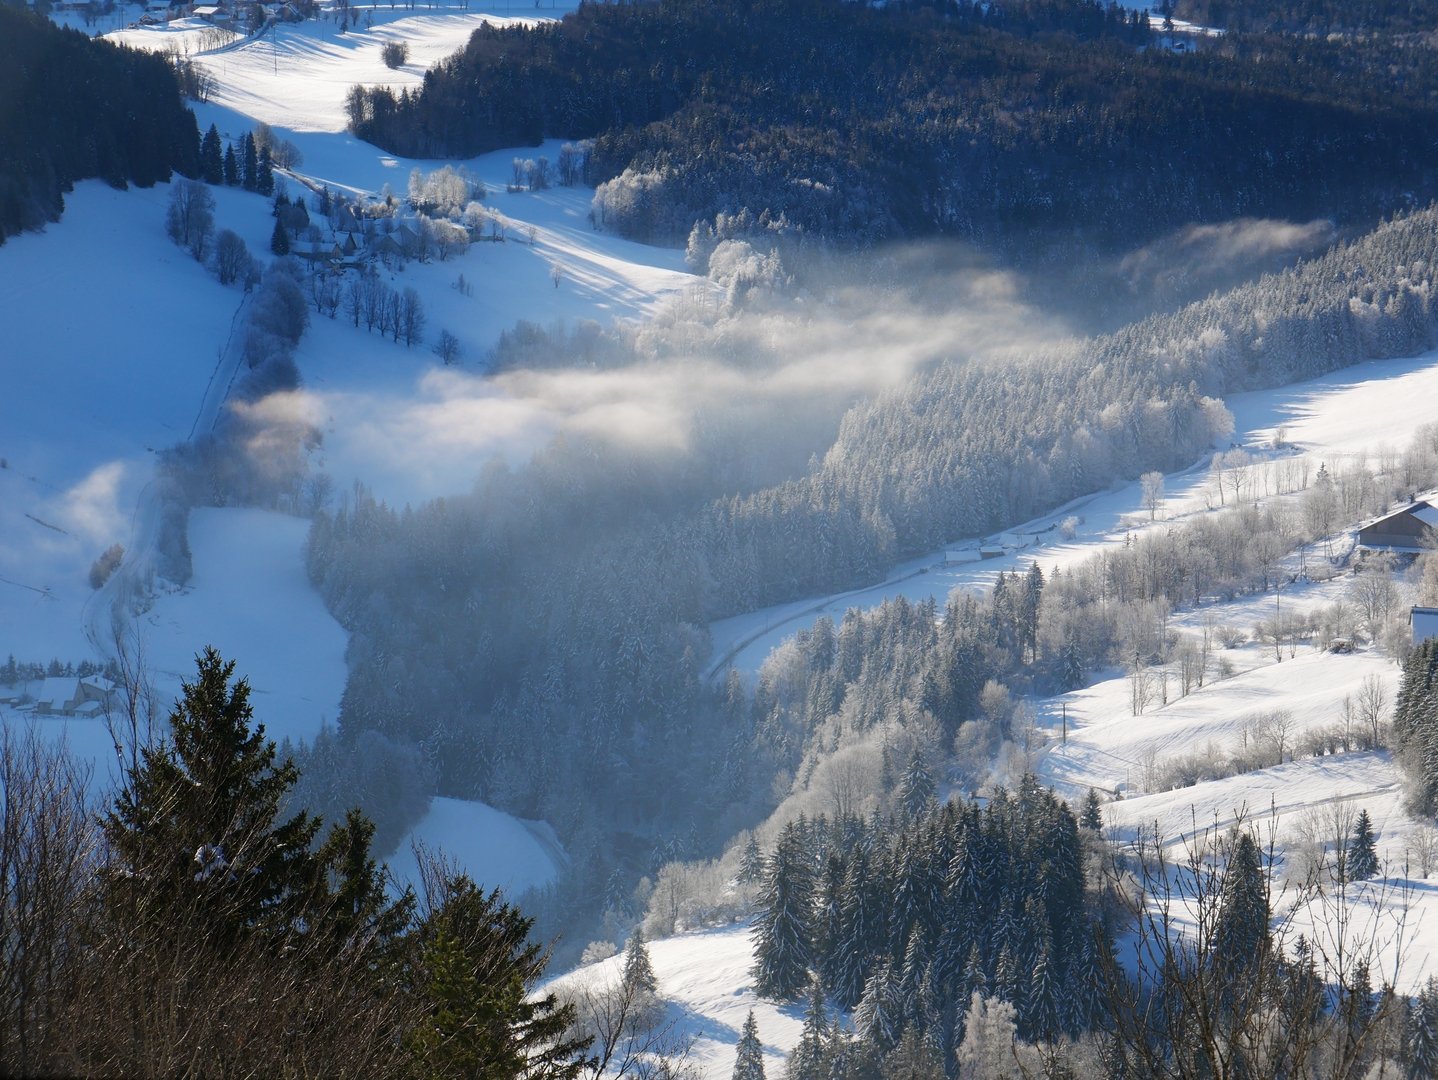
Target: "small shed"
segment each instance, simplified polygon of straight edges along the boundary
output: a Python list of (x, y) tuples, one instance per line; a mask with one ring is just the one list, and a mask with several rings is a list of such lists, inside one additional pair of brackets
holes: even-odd
[(1002, 557), (1008, 553), (1002, 544), (984, 544), (979, 550), (981, 559), (989, 559)]
[(1438, 636), (1438, 608), (1414, 606), (1410, 611), (1411, 643), (1416, 646), (1429, 639)]
[(1359, 527), (1358, 544), (1365, 548), (1385, 550), (1418, 551), (1425, 547), (1425, 541), (1438, 534), (1438, 508), (1425, 501), (1416, 500), (1407, 506)]

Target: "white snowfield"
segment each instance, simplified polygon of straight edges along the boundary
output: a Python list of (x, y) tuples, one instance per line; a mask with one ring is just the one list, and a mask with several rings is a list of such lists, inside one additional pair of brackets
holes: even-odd
[[(660, 995), (666, 1006), (664, 1021), (673, 1034), (694, 1038), (691, 1059), (707, 1080), (725, 1080), (732, 1074), (738, 1039), (748, 1012), (753, 1009), (760, 1039), (764, 1047), (766, 1077), (782, 1077), (785, 1058), (802, 1033), (803, 1004), (781, 1004), (758, 998), (752, 990), (749, 973), (753, 963), (750, 927), (746, 925), (688, 933), (647, 943)], [(597, 990), (617, 985), (623, 970), (625, 953), (580, 968), (550, 981), (545, 988), (564, 994), (587, 986)]]
[(464, 867), (483, 889), (502, 888), (510, 898), (521, 898), (528, 890), (553, 883), (568, 860), (552, 828), (547, 823), (522, 820), (478, 802), (436, 796), (425, 816), (388, 860), (389, 868), (399, 883), (419, 884), (417, 846), (440, 854)]

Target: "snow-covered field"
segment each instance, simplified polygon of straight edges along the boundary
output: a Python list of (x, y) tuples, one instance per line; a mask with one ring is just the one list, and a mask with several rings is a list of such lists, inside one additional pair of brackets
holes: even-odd
[(387, 862), (398, 881), (417, 884), (419, 875), (415, 854), (416, 846), (442, 854), (467, 869), (484, 889), (499, 887), (512, 897), (521, 897), (527, 890), (553, 883), (567, 860), (552, 827), (545, 823), (521, 820), (478, 802), (436, 796), (428, 813), (401, 843), (397, 852)]
[[(691, 1058), (704, 1077), (720, 1080), (731, 1075), (740, 1031), (751, 1008), (754, 1012), (760, 1039), (764, 1046), (766, 1076), (782, 1077), (784, 1059), (801, 1035), (803, 1005), (779, 1004), (756, 997), (750, 985), (750, 970), (753, 961), (749, 926), (734, 927), (693, 932), (649, 942), (648, 950), (666, 1011), (663, 1024), (672, 1026), (673, 1033), (694, 1038)], [(564, 993), (587, 985), (596, 989), (616, 984), (623, 970), (624, 953), (581, 968), (551, 981), (548, 988)]]

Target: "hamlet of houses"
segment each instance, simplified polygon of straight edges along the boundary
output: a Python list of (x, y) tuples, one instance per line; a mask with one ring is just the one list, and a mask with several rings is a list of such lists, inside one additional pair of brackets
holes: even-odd
[(52, 676), (11, 687), (0, 686), (0, 705), (11, 707), (20, 712), (41, 716), (55, 716), (89, 718), (99, 718), (108, 714), (119, 702), (119, 689), (114, 682), (102, 675), (81, 676)]

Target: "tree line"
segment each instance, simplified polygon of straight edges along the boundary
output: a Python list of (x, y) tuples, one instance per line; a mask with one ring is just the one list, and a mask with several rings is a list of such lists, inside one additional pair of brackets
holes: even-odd
[(172, 66), (158, 55), (117, 47), (53, 25), (49, 20), (11, 4), (0, 4), (0, 100), (9, 103), (0, 115), (0, 239), (59, 219), (64, 205), (63, 196), (79, 179), (98, 178), (120, 189), (131, 183), (146, 187), (168, 181), (174, 171), (190, 177), (198, 174), (200, 141), (194, 115), (182, 102)]
[(1434, 104), (1412, 87), (1433, 71), (1423, 49), (1355, 55), (1321, 41), (1296, 38), (1208, 44), (1195, 56), (1148, 48), (1147, 17), (1090, 2), (857, 6), (832, 0), (736, 5), (668, 0), (652, 5), (586, 5), (557, 23), (527, 28), (479, 28), (463, 51), (432, 70), (422, 90), (356, 89), (351, 94), (351, 130), (391, 151), (417, 157), (465, 156), (551, 137), (593, 138), (584, 176), (598, 187), (593, 212), (598, 223), (645, 242), (681, 244), (696, 224), (744, 211), (847, 246), (897, 237), (942, 234), (972, 240), (989, 249), (1045, 259), (1053, 242), (1112, 250), (1187, 224), (1254, 215), (1368, 221), (1435, 193), (1432, 155), (1424, 152)]

